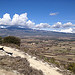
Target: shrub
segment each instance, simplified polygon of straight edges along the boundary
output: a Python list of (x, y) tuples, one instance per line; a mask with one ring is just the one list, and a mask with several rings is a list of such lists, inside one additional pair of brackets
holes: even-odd
[(2, 44), (2, 37), (0, 35), (0, 44)]
[(3, 43), (14, 44), (18, 45), (19, 47), (20, 45), (20, 38), (12, 36), (8, 36), (3, 39)]
[(51, 63), (55, 63), (55, 59), (52, 57), (50, 60)]
[(69, 63), (67, 67), (67, 69), (75, 73), (75, 63)]

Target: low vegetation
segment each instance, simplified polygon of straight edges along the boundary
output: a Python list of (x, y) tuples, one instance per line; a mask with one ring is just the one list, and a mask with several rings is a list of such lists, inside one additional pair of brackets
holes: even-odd
[[(52, 38), (48, 37), (29, 37), (24, 39), (21, 39), (21, 49), (22, 47), (21, 51), (22, 50), (33, 56), (37, 56), (36, 57), (43, 60), (44, 61), (54, 65), (64, 70), (65, 70), (65, 73), (64, 75), (73, 75), (75, 74), (70, 74), (73, 72), (74, 73), (75, 73), (75, 69), (74, 64), (71, 63), (75, 63), (75, 39), (73, 38), (74, 39), (66, 37), (62, 38), (64, 37), (58, 38), (54, 38), (50, 37)], [(72, 72), (71, 73), (67, 72), (66, 71), (67, 70), (71, 71)], [(37, 42), (39, 43), (36, 43)]]
[[(19, 38), (12, 36), (7, 36), (9, 37), (1, 38), (0, 36), (0, 44), (6, 44), (4, 43), (9, 44), (15, 44), (11, 46), (15, 47), (14, 46), (17, 48), (20, 48), (18, 49), (22, 50), (27, 53), (33, 56), (35, 56), (40, 59), (42, 59), (42, 60), (51, 64), (51, 63), (62, 69), (62, 68), (70, 71), (74, 73), (75, 75), (75, 39), (67, 38), (51, 38), (53, 37), (49, 38), (49, 37), (44, 39), (44, 36), (43, 39), (39, 37), (35, 38), (36, 37), (28, 37), (24, 39), (24, 38), (20, 40)], [(68, 74), (67, 74), (65, 71), (66, 74), (64, 75), (70, 75)], [(40, 75), (39, 73), (38, 75)]]
[(20, 39), (17, 37), (12, 36), (8, 36), (8, 37), (3, 38), (3, 43), (10, 43), (11, 44), (12, 43), (17, 45), (20, 46)]
[(2, 37), (0, 37), (0, 44), (2, 44)]
[(21, 42), (20, 38), (13, 36), (9, 36), (2, 38), (1, 36), (0, 39), (0, 44), (14, 44), (20, 46), (20, 40)]
[(0, 56), (0, 68), (7, 70), (7, 71), (16, 70), (20, 73), (26, 75), (43, 75), (42, 71), (34, 69), (31, 67), (30, 68), (30, 63), (28, 62), (26, 58), (16, 57), (2, 56)]
[(69, 63), (67, 67), (67, 69), (75, 73), (75, 63)]

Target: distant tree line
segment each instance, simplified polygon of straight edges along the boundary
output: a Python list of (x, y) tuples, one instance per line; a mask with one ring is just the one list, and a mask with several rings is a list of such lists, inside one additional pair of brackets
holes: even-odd
[(19, 46), (20, 46), (20, 40), (21, 42), (20, 38), (13, 36), (9, 36), (2, 38), (0, 35), (0, 44), (15, 44)]

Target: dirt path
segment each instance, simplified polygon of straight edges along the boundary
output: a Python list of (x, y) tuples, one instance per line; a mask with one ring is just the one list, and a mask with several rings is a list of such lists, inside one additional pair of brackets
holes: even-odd
[[(46, 63), (44, 63), (40, 60), (36, 60), (35, 57), (31, 57), (30, 55), (26, 54), (25, 53), (18, 50), (18, 49), (7, 47), (6, 48), (4, 45), (4, 50), (8, 52), (12, 52), (13, 53), (13, 57), (19, 56), (23, 58), (28, 58), (26, 59), (30, 62), (30, 66), (31, 66), (36, 69), (41, 70), (44, 74), (45, 75), (63, 75), (61, 74), (57, 71), (56, 72), (57, 68), (52, 67)], [(3, 47), (3, 46), (0, 46), (0, 48)]]

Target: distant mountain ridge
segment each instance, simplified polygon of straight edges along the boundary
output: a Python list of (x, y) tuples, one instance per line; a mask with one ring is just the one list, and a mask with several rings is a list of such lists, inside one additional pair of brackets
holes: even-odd
[(28, 30), (26, 29), (31, 30), (31, 28), (30, 28), (19, 25), (0, 25), (0, 28), (3, 29), (14, 30), (12, 29), (23, 30)]
[(31, 36), (47, 36), (60, 37), (75, 37), (75, 33), (67, 33), (57, 32), (51, 31), (39, 30), (33, 29), (26, 27), (24, 27), (20, 25), (9, 25), (11, 26), (7, 25), (0, 25), (0, 36), (16, 36), (20, 37)]

